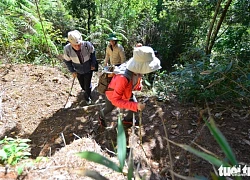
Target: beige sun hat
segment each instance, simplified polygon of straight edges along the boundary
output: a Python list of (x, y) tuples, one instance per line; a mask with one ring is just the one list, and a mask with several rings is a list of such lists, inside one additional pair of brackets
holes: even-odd
[(72, 31), (68, 32), (68, 39), (71, 44), (75, 45), (79, 45), (80, 44), (82, 40), (82, 36), (80, 32), (77, 30)]
[(155, 56), (154, 51), (151, 47), (147, 46), (140, 46), (142, 47), (138, 47), (134, 48), (133, 52), (133, 56), (127, 63), (127, 69), (135, 73), (144, 74), (150, 73), (157, 70), (161, 69), (160, 60)]

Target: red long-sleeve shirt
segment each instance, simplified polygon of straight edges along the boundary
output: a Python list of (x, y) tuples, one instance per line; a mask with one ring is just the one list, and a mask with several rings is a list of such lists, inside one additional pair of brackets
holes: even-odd
[[(125, 76), (121, 75), (114, 75), (114, 76), (108, 87), (108, 88), (113, 90), (107, 91), (106, 90), (106, 95), (109, 100), (115, 106), (120, 108), (127, 109), (132, 111), (137, 112), (137, 104), (139, 103), (135, 102), (129, 101), (130, 97), (131, 99), (132, 91), (137, 90), (141, 90), (141, 78), (139, 77), (134, 76), (131, 78), (133, 79), (129, 81)], [(133, 82), (135, 82), (134, 84), (133, 86)], [(132, 78), (137, 78), (135, 79)]]

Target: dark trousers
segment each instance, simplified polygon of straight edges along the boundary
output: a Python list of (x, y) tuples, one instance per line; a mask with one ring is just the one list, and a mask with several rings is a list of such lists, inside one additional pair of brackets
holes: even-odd
[[(107, 115), (108, 114), (115, 108), (116, 108), (107, 98), (105, 95), (105, 106), (101, 111), (100, 115), (102, 119), (106, 119), (105, 118)], [(123, 110), (122, 114), (123, 113), (127, 115), (121, 120), (125, 120), (128, 121), (133, 119), (133, 113), (135, 112), (128, 110)], [(133, 101), (132, 97), (130, 100), (131, 101)]]
[(92, 89), (91, 82), (91, 81), (93, 73), (91, 70), (91, 72), (83, 74), (80, 74), (78, 73), (77, 77), (81, 87), (84, 92), (85, 92), (84, 95), (85, 100), (89, 100), (87, 99), (90, 98), (91, 92), (91, 87)]

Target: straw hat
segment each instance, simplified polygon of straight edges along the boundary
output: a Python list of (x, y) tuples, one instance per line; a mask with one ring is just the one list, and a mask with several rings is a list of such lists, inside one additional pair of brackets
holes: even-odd
[(77, 30), (72, 31), (68, 32), (68, 39), (71, 44), (75, 45), (79, 45), (82, 41), (82, 37), (81, 33)]
[(150, 73), (159, 69), (161, 69), (160, 60), (155, 56), (154, 51), (151, 47), (147, 46), (140, 46), (142, 47), (138, 47), (134, 48), (133, 52), (133, 56), (127, 63), (127, 69), (135, 73), (144, 74)]

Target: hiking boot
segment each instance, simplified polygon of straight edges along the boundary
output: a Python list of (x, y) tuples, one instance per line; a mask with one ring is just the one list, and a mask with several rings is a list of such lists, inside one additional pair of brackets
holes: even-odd
[(105, 127), (107, 127), (107, 125), (104, 119), (99, 116), (99, 120), (100, 126)]
[[(133, 124), (133, 120), (132, 119), (128, 120), (125, 120), (125, 118), (122, 122), (124, 126), (128, 127), (132, 127)], [(135, 120), (135, 126), (139, 126), (139, 121), (137, 120)]]
[(88, 105), (92, 104), (92, 100), (90, 96), (89, 98), (85, 98), (86, 104)]
[(92, 100), (90, 98), (86, 101), (87, 105), (91, 105), (92, 104)]

